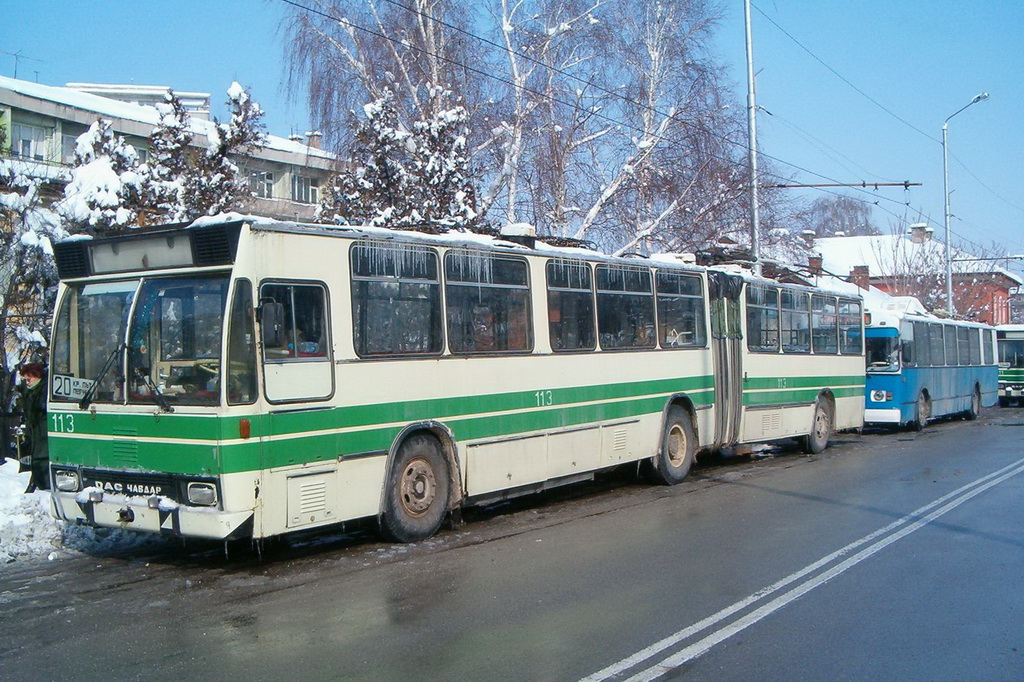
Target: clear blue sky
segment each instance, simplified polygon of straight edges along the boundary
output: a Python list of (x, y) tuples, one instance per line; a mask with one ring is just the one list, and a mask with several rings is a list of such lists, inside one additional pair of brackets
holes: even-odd
[[(991, 97), (956, 116), (949, 124), (951, 205), (954, 235), (1007, 252), (1024, 253), (1024, 49), (1024, 3), (1019, 0), (861, 0), (756, 0), (753, 21), (755, 67), (758, 72), (758, 104), (768, 111), (758, 117), (760, 150), (795, 182), (921, 182), (924, 187), (848, 193), (876, 203), (875, 223), (884, 230), (905, 214), (913, 222), (923, 217), (941, 234), (943, 221), (941, 122), (984, 90)], [(269, 131), (280, 136), (309, 129), (304, 103), (287, 97), (282, 23), (289, 9), (278, 0), (93, 0), (89, 2), (0, 0), (0, 52), (22, 54), (17, 77), (54, 85), (75, 81), (158, 85), (213, 93), (214, 114), (223, 114), (224, 92), (233, 79), (250, 88), (267, 113)], [(714, 46), (731, 71), (739, 106), (745, 103), (745, 62), (742, 0), (721, 0), (726, 13)], [(15, 59), (0, 53), (0, 74), (14, 76)]]

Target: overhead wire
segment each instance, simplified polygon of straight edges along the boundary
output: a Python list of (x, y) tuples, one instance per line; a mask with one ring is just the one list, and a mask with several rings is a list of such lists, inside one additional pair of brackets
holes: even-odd
[[(519, 88), (526, 93), (565, 106), (575, 106), (570, 102), (564, 101), (554, 95), (517, 84), (508, 78), (431, 51), (407, 41), (402, 41), (344, 18), (294, 0), (280, 0), (292, 7), (344, 25), (362, 33), (398, 44), (467, 71), (510, 87)], [(382, 1), (455, 31), (472, 39), (518, 57), (584, 84), (598, 92), (617, 98), (633, 106), (638, 107), (685, 125), (693, 124), (661, 109), (637, 101), (613, 90), (605, 88), (565, 70), (545, 63), (520, 51), (510, 49), (506, 46), (393, 0)], [(901, 201), (880, 195), (873, 195), (871, 200), (828, 191), (823, 188), (815, 188), (824, 193), (845, 197), (871, 205), (898, 219), (899, 215), (881, 206), (882, 201), (905, 205)], [(841, 184), (839, 180), (759, 150), (758, 155), (793, 169), (830, 182)], [(634, 124), (616, 119), (598, 111), (591, 111), (594, 117), (612, 125), (644, 134), (650, 133)], [(704, 129), (707, 134), (746, 153), (750, 150), (748, 145), (712, 130)], [(652, 133), (654, 137), (661, 142), (678, 143), (682, 138)], [(870, 99), (874, 100), (825, 64), (825, 67)], [(870, 194), (869, 190), (862, 187), (850, 187), (855, 193)], [(762, 174), (772, 176), (782, 181), (782, 176), (762, 170)], [(712, 154), (712, 158), (729, 163), (735, 162)], [(778, 25), (765, 15), (773, 24)], [(811, 55), (818, 58), (804, 48)]]

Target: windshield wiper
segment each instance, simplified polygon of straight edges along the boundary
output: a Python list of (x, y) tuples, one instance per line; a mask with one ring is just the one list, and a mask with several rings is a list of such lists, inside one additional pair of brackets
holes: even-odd
[(142, 381), (149, 391), (151, 396), (161, 409), (169, 413), (175, 411), (169, 403), (167, 399), (154, 383), (149, 375), (137, 367), (134, 367), (135, 376)]
[(79, 409), (86, 410), (93, 400), (98, 389), (100, 383), (110, 369), (118, 355), (125, 348), (125, 344), (121, 341), (110, 354), (95, 379), (78, 404)]

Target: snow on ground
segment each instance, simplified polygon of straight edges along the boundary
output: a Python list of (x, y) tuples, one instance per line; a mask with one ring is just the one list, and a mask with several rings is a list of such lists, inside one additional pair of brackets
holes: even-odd
[(108, 554), (120, 551), (154, 546), (162, 541), (159, 537), (117, 530), (97, 529), (81, 526), (66, 525), (50, 516), (50, 492), (38, 491), (28, 494), (24, 493), (28, 483), (29, 473), (18, 473), (18, 461), (9, 458), (0, 468), (0, 571), (7, 564), (23, 561), (51, 561), (89, 554)]
[(49, 493), (39, 491), (29, 494), (24, 494), (29, 478), (29, 473), (18, 474), (18, 461), (8, 459), (0, 468), (0, 565), (27, 558), (57, 558), (62, 548), (62, 529), (49, 513)]

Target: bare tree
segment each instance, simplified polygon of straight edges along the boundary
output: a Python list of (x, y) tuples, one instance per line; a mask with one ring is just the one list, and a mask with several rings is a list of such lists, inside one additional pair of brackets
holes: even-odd
[(351, 140), (350, 113), (367, 103), (380, 100), (388, 90), (392, 92), (399, 120), (404, 123), (432, 115), (429, 87), (442, 85), (460, 100), (474, 106), (479, 89), (473, 80), (479, 78), (468, 66), (472, 60), (463, 36), (447, 26), (471, 26), (473, 4), (465, 0), (324, 0), (313, 4), (315, 11), (296, 9), (287, 28), (290, 41), (290, 81), (293, 87), (301, 83), (308, 86), (309, 100), (315, 126), (323, 132), (327, 145), (340, 150)]
[(813, 230), (815, 237), (827, 237), (842, 233), (848, 236), (871, 235), (881, 235), (880, 231), (872, 222), (872, 204), (847, 196), (836, 193), (816, 198), (804, 209), (799, 211), (794, 219), (800, 230)]

